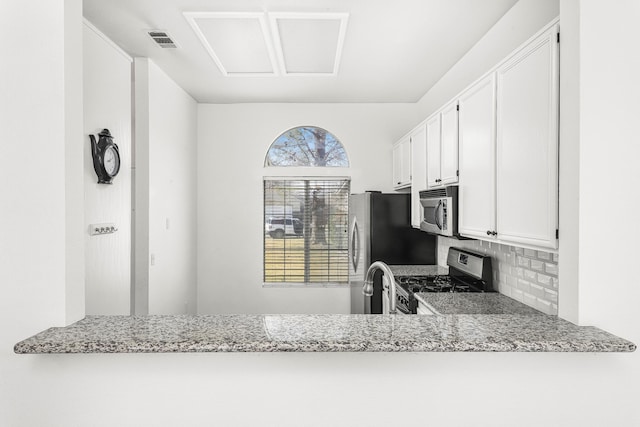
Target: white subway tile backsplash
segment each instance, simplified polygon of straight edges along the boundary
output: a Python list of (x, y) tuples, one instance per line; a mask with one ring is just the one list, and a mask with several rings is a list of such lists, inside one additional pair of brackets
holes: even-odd
[(546, 314), (551, 315), (553, 315), (557, 313), (557, 305), (554, 309), (553, 303), (538, 298), (536, 301), (535, 308), (541, 311)]
[(537, 299), (536, 297), (532, 295), (527, 293), (523, 293), (523, 300), (522, 302), (530, 306), (535, 308), (537, 303)]
[(507, 284), (501, 284), (499, 288), (499, 292), (504, 295), (511, 297), (511, 291), (512, 291), (511, 287), (506, 285)]
[(555, 275), (557, 276), (558, 272), (558, 268), (557, 264), (551, 263), (546, 263), (545, 265), (545, 269), (546, 273), (550, 274)]
[(438, 237), (438, 263), (445, 266), (448, 248), (452, 246), (464, 248), (480, 253), (491, 256), (493, 267), (494, 288), (501, 293), (547, 314), (557, 315), (558, 289), (558, 255), (547, 252), (532, 250), (491, 242), (472, 240), (458, 240)]
[(524, 292), (529, 292), (530, 286), (529, 282), (526, 282), (528, 281), (522, 279), (518, 279), (518, 288)]
[(535, 296), (540, 298), (544, 298), (545, 296), (545, 290), (544, 288), (540, 286), (535, 284), (531, 284), (530, 287), (530, 293)]
[(540, 285), (547, 287), (552, 287), (552, 277), (544, 274), (538, 273), (537, 276), (537, 280)]
[(544, 299), (552, 302), (557, 303), (558, 299), (558, 294), (557, 292), (553, 290), (545, 289), (544, 292)]
[(525, 278), (526, 279), (530, 281), (536, 281), (537, 279), (537, 273), (531, 270), (524, 270), (524, 274)]
[(544, 271), (544, 264), (543, 262), (538, 260), (532, 259), (530, 262), (531, 269), (537, 271)]
[(549, 253), (548, 252), (538, 251), (537, 254), (538, 259), (548, 261), (552, 259), (552, 255)]
[(530, 268), (530, 261), (532, 261), (528, 258), (524, 258), (526, 257), (519, 256), (518, 259), (518, 265), (522, 267)]

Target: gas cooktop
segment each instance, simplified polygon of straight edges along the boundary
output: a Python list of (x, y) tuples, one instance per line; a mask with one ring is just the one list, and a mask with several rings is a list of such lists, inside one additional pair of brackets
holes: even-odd
[(485, 292), (482, 288), (475, 285), (447, 275), (440, 275), (436, 276), (400, 276), (395, 278), (398, 285), (410, 294), (421, 292)]
[(405, 276), (395, 276), (396, 311), (406, 314), (416, 314), (417, 305), (414, 294), (421, 292), (493, 292), (492, 285), (492, 274), (490, 257), (457, 248), (449, 248), (447, 263), (449, 270), (449, 275), (427, 275)]

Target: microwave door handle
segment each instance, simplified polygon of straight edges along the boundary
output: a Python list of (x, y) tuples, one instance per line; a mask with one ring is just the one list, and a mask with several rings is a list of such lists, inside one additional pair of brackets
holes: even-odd
[(442, 229), (442, 225), (439, 219), (440, 214), (439, 213), (439, 209), (440, 209), (442, 205), (442, 201), (440, 200), (435, 210), (435, 221), (437, 226), (441, 231)]

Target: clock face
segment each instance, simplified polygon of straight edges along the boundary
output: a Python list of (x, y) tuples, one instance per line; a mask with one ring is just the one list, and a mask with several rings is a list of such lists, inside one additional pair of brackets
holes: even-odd
[(119, 171), (120, 161), (118, 153), (114, 147), (107, 147), (104, 153), (104, 167), (107, 174), (112, 177), (116, 175)]

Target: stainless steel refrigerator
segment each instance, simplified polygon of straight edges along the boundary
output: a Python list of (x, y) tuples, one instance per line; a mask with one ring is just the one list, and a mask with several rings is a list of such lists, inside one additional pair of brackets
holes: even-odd
[(413, 228), (410, 223), (410, 194), (389, 194), (377, 192), (368, 192), (360, 194), (351, 194), (349, 201), (349, 277), (351, 296), (351, 314), (376, 314), (382, 312), (382, 274), (378, 271), (374, 279), (374, 293), (372, 297), (365, 297), (362, 292), (365, 275), (370, 264), (376, 261), (382, 261), (390, 265), (430, 265), (437, 264), (437, 241), (435, 236)]

